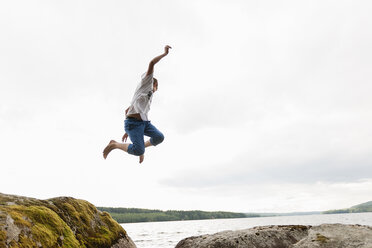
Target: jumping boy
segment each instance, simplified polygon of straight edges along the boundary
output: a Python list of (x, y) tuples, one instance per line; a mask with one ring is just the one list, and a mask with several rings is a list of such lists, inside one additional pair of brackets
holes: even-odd
[[(127, 142), (128, 135), (132, 143), (121, 143), (111, 140), (102, 153), (105, 160), (110, 152), (115, 149), (119, 149), (136, 156), (139, 156), (139, 163), (142, 163), (144, 159), (145, 147), (155, 146), (161, 143), (164, 139), (164, 135), (153, 125), (151, 123), (148, 118), (148, 114), (152, 100), (153, 95), (158, 89), (158, 82), (156, 78), (153, 78), (154, 66), (164, 57), (168, 54), (171, 47), (167, 45), (164, 49), (164, 53), (152, 59), (149, 64), (146, 74), (142, 74), (142, 79), (136, 89), (130, 106), (125, 110), (126, 118), (124, 123), (125, 133), (122, 138), (122, 142)], [(151, 138), (145, 142), (144, 140), (144, 135)]]

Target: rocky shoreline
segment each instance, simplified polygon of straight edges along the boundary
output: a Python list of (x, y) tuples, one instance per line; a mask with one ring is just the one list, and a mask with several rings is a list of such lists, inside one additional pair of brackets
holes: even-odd
[[(0, 248), (22, 247), (58, 247), (115, 248), (137, 248), (134, 243), (123, 228), (106, 212), (102, 212), (89, 202), (68, 197), (61, 197), (44, 200), (4, 194), (0, 194)], [(318, 248), (372, 248), (372, 227), (368, 226), (336, 224), (324, 224), (319, 226), (299, 225), (265, 226), (235, 231), (225, 231), (210, 235), (205, 235), (185, 238), (177, 244), (175, 248)]]

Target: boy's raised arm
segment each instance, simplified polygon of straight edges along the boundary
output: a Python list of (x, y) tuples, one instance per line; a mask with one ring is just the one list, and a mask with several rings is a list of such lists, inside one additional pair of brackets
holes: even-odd
[(166, 45), (164, 49), (164, 53), (154, 58), (150, 61), (148, 69), (146, 75), (147, 76), (153, 73), (155, 64), (157, 63), (164, 57), (169, 53), (169, 49), (170, 49), (172, 48), (168, 45)]

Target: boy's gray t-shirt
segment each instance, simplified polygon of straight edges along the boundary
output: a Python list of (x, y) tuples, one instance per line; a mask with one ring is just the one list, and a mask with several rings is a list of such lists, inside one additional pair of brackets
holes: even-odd
[(134, 114), (140, 114), (142, 120), (146, 121), (150, 120), (148, 118), (148, 114), (152, 100), (153, 94), (153, 74), (147, 75), (147, 77), (145, 72), (142, 76), (141, 81), (137, 87), (135, 91), (134, 95), (132, 99), (131, 104), (128, 110), (127, 115)]

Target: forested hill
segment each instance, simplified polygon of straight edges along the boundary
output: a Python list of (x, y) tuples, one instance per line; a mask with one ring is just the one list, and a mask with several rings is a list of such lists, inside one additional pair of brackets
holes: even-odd
[(329, 214), (346, 213), (355, 213), (368, 212), (372, 212), (372, 201), (371, 201), (364, 203), (344, 209), (331, 210), (323, 212), (325, 214)]
[(145, 222), (166, 221), (189, 220), (215, 219), (228, 218), (240, 218), (253, 217), (257, 217), (260, 215), (247, 215), (243, 213), (224, 212), (220, 211), (216, 212), (196, 211), (180, 211), (170, 210), (166, 211), (132, 208), (121, 208), (101, 207), (97, 207), (99, 210), (108, 212), (118, 223), (126, 223)]

